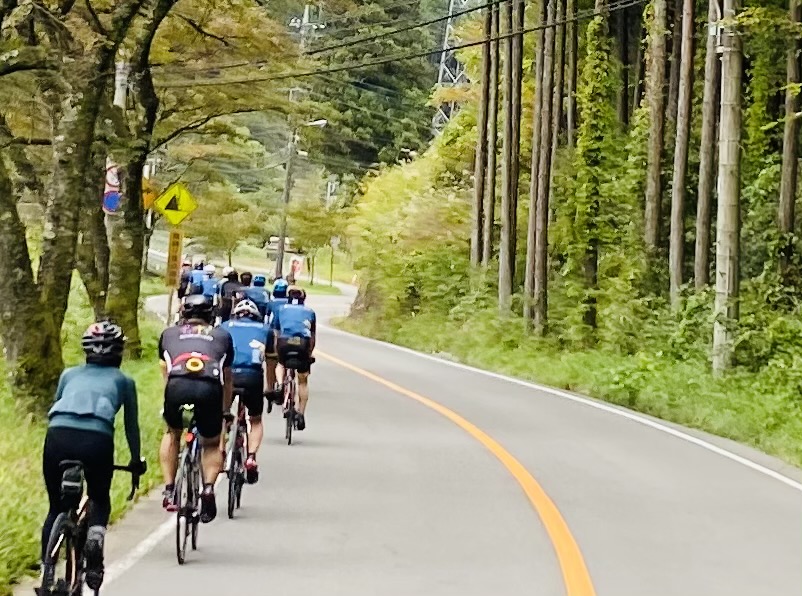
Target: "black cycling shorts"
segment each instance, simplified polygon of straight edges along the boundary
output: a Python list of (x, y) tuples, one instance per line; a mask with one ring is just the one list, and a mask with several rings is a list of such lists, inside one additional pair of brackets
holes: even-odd
[(170, 377), (168, 381), (165, 390), (163, 417), (168, 426), (173, 429), (183, 428), (181, 405), (194, 405), (194, 415), (199, 434), (204, 438), (210, 439), (219, 436), (222, 430), (223, 388), (217, 380), (183, 377)]
[(262, 370), (258, 369), (243, 369), (232, 369), (233, 382), (234, 388), (234, 395), (241, 395), (241, 401), (247, 409), (249, 416), (261, 416), (264, 409), (264, 376)]
[(306, 338), (296, 337), (289, 338), (281, 337), (277, 341), (277, 351), (279, 363), (286, 368), (290, 368), (295, 370), (300, 373), (309, 373), (311, 368), (310, 351), (310, 339)]

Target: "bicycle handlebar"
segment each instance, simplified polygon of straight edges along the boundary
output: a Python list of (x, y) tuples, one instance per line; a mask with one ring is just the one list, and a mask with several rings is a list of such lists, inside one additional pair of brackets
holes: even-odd
[(140, 475), (134, 472), (131, 465), (119, 465), (115, 464), (112, 468), (116, 471), (124, 471), (130, 473), (132, 477), (132, 481), (131, 490), (126, 500), (128, 501), (132, 501), (140, 485)]

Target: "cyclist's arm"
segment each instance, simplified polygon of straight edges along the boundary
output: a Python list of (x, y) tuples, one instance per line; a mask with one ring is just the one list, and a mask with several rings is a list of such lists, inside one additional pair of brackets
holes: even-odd
[(165, 352), (163, 348), (163, 334), (159, 340), (158, 348), (158, 352), (160, 360), (160, 364), (163, 380), (166, 384), (168, 376), (168, 368), (167, 363), (165, 360)]
[(316, 314), (312, 310), (311, 317), (311, 324), (310, 329), (311, 333), (310, 350), (310, 356), (315, 349), (316, 341)]
[(54, 403), (58, 401), (62, 398), (64, 388), (66, 385), (66, 381), (69, 370), (66, 370), (61, 373), (58, 383), (54, 399)]
[(224, 404), (224, 411), (227, 412), (230, 410), (233, 400), (233, 377), (230, 368), (235, 356), (233, 340), (230, 334), (226, 333), (228, 337), (228, 345), (223, 366), (222, 375), (223, 373), (223, 389), (224, 393), (223, 398)]
[(141, 445), (140, 430), (138, 420), (138, 400), (136, 386), (134, 381), (129, 379), (127, 395), (124, 404), (124, 424), (126, 437), (131, 455), (132, 461), (139, 461), (141, 456)]

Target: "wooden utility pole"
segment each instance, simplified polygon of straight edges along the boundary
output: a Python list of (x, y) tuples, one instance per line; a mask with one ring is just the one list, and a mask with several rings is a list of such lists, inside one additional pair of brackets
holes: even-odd
[(723, 0), (723, 16), (725, 24), (723, 28), (721, 48), (722, 57), (721, 74), (721, 121), (719, 134), (718, 200), (716, 250), (716, 289), (713, 343), (713, 370), (716, 375), (731, 367), (735, 326), (739, 315), (739, 307), (740, 181), (741, 101), (742, 57), (741, 39), (735, 30), (734, 23), (739, 7), (739, 0)]
[(470, 260), (472, 266), (478, 266), (483, 253), (482, 245), (484, 226), (484, 205), (485, 179), (487, 166), (488, 140), (487, 132), (490, 79), (490, 46), (489, 39), (491, 35), (491, 8), (487, 7), (483, 18), (484, 28), (484, 36), (487, 41), (482, 47), (481, 78), (481, 86), (475, 157), (474, 190)]
[[(794, 88), (800, 81), (799, 51), (800, 47), (798, 37), (789, 37), (787, 55), (787, 80), (781, 180), (778, 217), (779, 229), (782, 238), (780, 252), (780, 272), (785, 280), (788, 276), (793, 248), (791, 237), (794, 230), (795, 208), (795, 201), (797, 186), (799, 136), (799, 120), (796, 113), (800, 110), (799, 96)], [(800, 0), (789, 0), (789, 17), (792, 23), (799, 23), (802, 17)]]
[(694, 52), (694, 0), (683, 0), (681, 30), (680, 64), (679, 68), (677, 125), (675, 143), (672, 186), (671, 220), (669, 258), (670, 296), (672, 306), (676, 308), (680, 305), (680, 291), (683, 281), (685, 229), (684, 223), (685, 211), (686, 180), (692, 100)]
[[(512, 161), (514, 138), (514, 124), (515, 110), (514, 105), (513, 44), (512, 37), (508, 37), (503, 41), (504, 47), (503, 78), (504, 86), (504, 121), (502, 145), (502, 193), (500, 209), (501, 228), (499, 250), (498, 306), (501, 313), (508, 313), (510, 309), (514, 274), (515, 256), (515, 206), (512, 194), (513, 184)], [(502, 32), (509, 35), (513, 30), (513, 2), (507, 2), (503, 5), (501, 17)]]
[(542, 0), (536, 4), (536, 27), (539, 27), (536, 34), (535, 84), (535, 92), (533, 104), (532, 149), (531, 155), (530, 172), (529, 206), (524, 287), (525, 292), (524, 311), (524, 318), (528, 321), (534, 318), (534, 287), (535, 265), (536, 215), (539, 177), (538, 172), (540, 160), (542, 109), (546, 88), (543, 84), (543, 68), (545, 45), (545, 32), (542, 27), (545, 20), (546, 0)]
[(648, 249), (657, 249), (659, 238), (662, 192), (661, 173), (664, 127), (666, 42), (666, 0), (652, 0), (653, 17), (649, 33), (648, 62), (648, 74), (646, 82), (646, 90), (649, 109), (649, 120), (650, 124), (647, 154), (647, 167), (645, 201), (645, 242)]
[(534, 297), (534, 319), (536, 331), (541, 334), (545, 331), (547, 304), (546, 305), (547, 272), (545, 259), (548, 243), (548, 207), (550, 191), (552, 146), (552, 113), (554, 97), (553, 93), (554, 67), (555, 27), (558, 0), (549, 0), (547, 11), (547, 22), (549, 26), (546, 31), (543, 67), (543, 86), (542, 117), (540, 135), (541, 150), (538, 171), (538, 182), (536, 212)]
[(714, 24), (719, 20), (718, 0), (709, 0), (709, 5), (702, 112), (702, 121), (700, 145), (700, 158), (697, 199), (696, 230), (694, 268), (694, 280), (696, 289), (701, 289), (709, 284), (711, 217), (715, 159), (714, 144), (718, 112), (718, 96), (720, 88), (720, 61), (716, 50), (718, 26)]
[[(488, 106), (489, 122), (487, 134), (488, 140), (488, 152), (484, 215), (484, 223), (482, 249), (482, 266), (488, 267), (493, 253), (494, 227), (496, 192), (497, 149), (498, 131), (498, 94), (499, 72), (499, 43), (497, 39), (490, 42), (490, 76)], [(499, 5), (495, 4), (490, 7), (491, 13), (491, 40), (499, 37)]]
[(577, 72), (578, 37), (578, 29), (576, 21), (572, 20), (576, 17), (576, 0), (567, 0), (566, 13), (569, 20), (566, 30), (567, 40), (566, 44), (567, 58), (566, 62), (567, 68), (567, 95), (566, 118), (566, 138), (568, 147), (573, 148), (575, 143), (575, 138), (577, 121), (576, 94)]

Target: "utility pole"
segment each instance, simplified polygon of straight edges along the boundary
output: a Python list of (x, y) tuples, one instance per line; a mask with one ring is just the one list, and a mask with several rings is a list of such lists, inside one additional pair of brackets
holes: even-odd
[[(290, 199), (290, 194), (293, 183), (293, 163), (297, 150), (297, 144), (299, 129), (296, 125), (292, 131), (288, 145), (288, 153), (285, 171), (285, 180), (282, 195), (282, 206), (280, 228), (277, 252), (277, 257), (274, 277), (278, 278), (283, 276), (283, 265), (285, 250), (287, 227), (288, 206)], [(310, 12), (312, 5), (306, 4), (301, 19), (293, 18), (290, 23), (291, 27), (298, 28), (300, 37), (299, 43), (301, 55), (306, 47), (306, 40), (309, 32), (317, 28), (317, 24), (310, 22)], [(303, 91), (299, 88), (291, 88), (289, 92), (289, 99), (291, 103), (295, 101), (298, 92)]]
[(487, 166), (488, 156), (488, 137), (487, 133), (491, 70), (490, 41), (492, 30), (492, 7), (486, 7), (483, 19), (483, 29), (485, 41), (482, 47), (481, 80), (481, 89), (479, 115), (477, 126), (477, 139), (475, 155), (474, 186), (474, 194), (470, 256), (471, 266), (479, 265), (483, 252), (484, 210)]
[(739, 0), (723, 0), (723, 30), (718, 52), (722, 54), (721, 83), (721, 117), (719, 135), (718, 202), (716, 248), (716, 292), (714, 313), (713, 354), (712, 361), (714, 374), (720, 374), (731, 365), (735, 324), (739, 315), (739, 253), (740, 231), (740, 160), (742, 51), (741, 40), (733, 24), (739, 8)]

